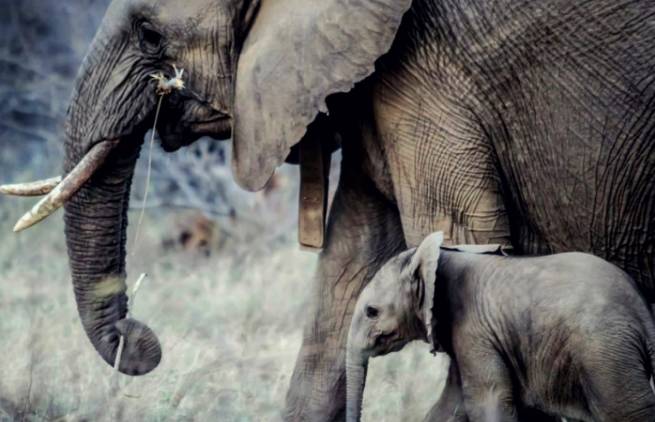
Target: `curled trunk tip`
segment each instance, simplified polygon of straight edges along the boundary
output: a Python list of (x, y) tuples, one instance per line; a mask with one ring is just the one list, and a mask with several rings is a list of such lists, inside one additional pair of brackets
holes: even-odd
[[(157, 367), (161, 360), (162, 356), (161, 346), (154, 332), (146, 325), (138, 321), (131, 319), (124, 319), (116, 322), (115, 327), (120, 334), (124, 339), (124, 344), (119, 363), (118, 369), (121, 373), (134, 376), (144, 375), (150, 372)], [(115, 362), (118, 349), (118, 342), (106, 361), (111, 365)]]
[(148, 326), (134, 319), (126, 318), (127, 312), (127, 300), (125, 278), (121, 276), (107, 276), (88, 287), (75, 289), (82, 323), (92, 343), (101, 356), (109, 365), (114, 366), (119, 352), (120, 339), (123, 338), (123, 346), (120, 355), (117, 369), (124, 374), (136, 376), (147, 374), (159, 365), (162, 355), (161, 347), (156, 335)]

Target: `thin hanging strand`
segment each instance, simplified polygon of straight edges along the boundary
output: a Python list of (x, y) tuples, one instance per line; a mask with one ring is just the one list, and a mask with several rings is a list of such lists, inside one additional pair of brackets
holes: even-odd
[[(169, 94), (174, 90), (181, 90), (186, 87), (183, 80), (184, 70), (182, 69), (178, 70), (174, 64), (175, 77), (168, 79), (161, 73), (150, 76), (152, 79), (158, 82), (156, 89), (157, 94), (160, 97), (158, 103), (151, 135), (150, 139), (147, 170), (143, 199), (140, 215), (137, 224), (132, 250), (133, 255), (136, 251), (140, 231), (146, 208), (152, 169), (152, 155), (157, 126), (164, 97)], [(125, 338), (121, 335), (119, 339), (119, 343), (117, 352), (114, 363), (114, 369), (118, 375), (119, 368), (125, 343)], [(146, 276), (146, 274), (142, 274), (135, 284), (132, 295), (132, 301), (134, 301), (137, 292)], [(116, 388), (118, 391), (119, 385), (119, 379), (116, 378)], [(128, 313), (125, 318), (129, 317)]]
[(157, 108), (149, 145), (148, 164), (147, 168), (146, 179), (142, 204), (133, 242), (131, 255), (133, 256), (136, 252), (141, 228), (146, 209), (152, 170), (152, 156), (156, 129), (164, 97), (170, 94), (175, 90), (181, 90), (185, 88), (185, 84), (183, 79), (184, 73), (184, 69), (178, 69), (173, 65), (175, 76), (168, 80), (162, 73), (151, 75), (152, 79), (158, 82), (156, 89), (157, 93), (160, 97)]
[[(119, 343), (114, 363), (114, 369), (118, 374), (123, 351), (125, 343), (125, 339), (122, 334), (119, 339)], [(132, 307), (134, 307), (134, 303), (137, 293), (140, 288), (142, 283), (147, 277), (147, 273), (143, 273), (139, 278), (135, 284), (132, 291), (131, 299), (132, 303)], [(116, 377), (114, 386), (117, 391), (120, 386), (120, 381)], [(129, 319), (129, 310), (125, 317)]]
[(161, 95), (158, 104), (153, 127), (150, 138), (147, 169), (142, 205), (137, 224), (133, 242), (131, 256), (136, 253), (141, 227), (145, 213), (149, 191), (152, 169), (152, 156), (157, 123), (158, 121), (160, 112), (164, 97), (165, 96)]

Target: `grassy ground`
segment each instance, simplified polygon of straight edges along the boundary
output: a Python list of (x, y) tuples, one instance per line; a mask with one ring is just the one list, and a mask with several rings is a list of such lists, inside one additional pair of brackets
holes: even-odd
[[(132, 308), (135, 317), (147, 323), (159, 335), (164, 354), (163, 363), (151, 374), (137, 379), (118, 375), (98, 357), (85, 336), (79, 323), (70, 284), (62, 232), (63, 226), (60, 214), (33, 230), (17, 236), (10, 234), (12, 224), (33, 201), (0, 200), (0, 420), (180, 420), (259, 421), (279, 420), (287, 387), (301, 339), (301, 326), (306, 319), (311, 280), (316, 262), (315, 254), (299, 251), (292, 236), (269, 247), (267, 253), (251, 253), (240, 244), (242, 253), (214, 253), (211, 257), (162, 247), (163, 228), (172, 226), (173, 215), (147, 212), (138, 254), (128, 262), (132, 283), (142, 271), (150, 273)], [(372, 361), (365, 400), (364, 420), (401, 421), (421, 420), (441, 390), (444, 361), (429, 354), (427, 346), (416, 344), (399, 353)], [(227, 241), (223, 250), (236, 250), (238, 246)]]

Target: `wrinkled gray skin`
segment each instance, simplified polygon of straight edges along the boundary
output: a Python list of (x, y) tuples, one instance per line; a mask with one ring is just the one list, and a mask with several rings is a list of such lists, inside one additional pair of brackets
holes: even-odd
[(427, 237), (418, 248), (401, 253), (382, 267), (358, 299), (350, 327), (347, 352), (347, 422), (359, 421), (368, 359), (399, 350), (409, 341), (421, 339), (445, 350), (459, 369), (463, 394), (459, 403), (442, 401), (444, 416), (463, 410), (452, 420), (468, 421), (536, 421), (534, 414), (526, 415), (525, 411), (539, 409), (546, 414), (589, 422), (619, 421), (650, 422), (655, 420), (655, 394), (650, 385), (655, 355), (655, 325), (646, 302), (626, 273), (598, 257), (581, 253), (566, 253), (540, 257), (508, 257), (440, 249), (443, 237), (440, 232)]
[[(82, 66), (68, 115), (65, 170), (70, 170), (93, 144), (117, 137), (121, 143), (104, 165), (65, 208), (66, 234), (74, 288), (82, 324), (95, 348), (108, 363), (113, 363), (120, 333), (130, 329), (120, 370), (137, 375), (154, 369), (162, 355), (153, 331), (126, 317), (125, 272), (127, 209), (132, 174), (145, 131), (152, 123), (157, 98), (149, 74), (163, 72), (171, 76), (173, 63), (186, 70), (186, 89), (166, 98), (158, 128), (165, 149), (173, 150), (207, 134), (219, 139), (234, 138), (234, 176), (244, 188), (259, 190), (300, 140), (339, 139), (343, 150), (342, 176), (330, 215), (326, 244), (315, 280), (315, 306), (307, 326), (287, 400), (288, 419), (317, 421), (342, 419), (345, 401), (345, 346), (352, 307), (361, 289), (385, 260), (438, 229), (445, 231), (447, 243), (500, 243), (513, 246), (517, 253), (587, 251), (602, 256), (626, 270), (652, 300), (655, 265), (655, 164), (654, 155), (655, 27), (649, 23), (654, 12), (651, 0), (571, 2), (567, 0), (413, 0), (114, 0)], [(330, 114), (321, 124), (312, 124), (320, 110)]]

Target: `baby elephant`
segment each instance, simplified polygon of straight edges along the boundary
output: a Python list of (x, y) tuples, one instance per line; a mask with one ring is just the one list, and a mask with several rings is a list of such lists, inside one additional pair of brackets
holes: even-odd
[(427, 237), (418, 248), (401, 253), (384, 265), (361, 294), (356, 306), (349, 334), (347, 356), (347, 421), (359, 421), (368, 358), (400, 350), (409, 341), (421, 339), (448, 353), (460, 372), (463, 403), (457, 407), (464, 409), (469, 421), (519, 421), (525, 409), (535, 409), (553, 417), (589, 421), (655, 422), (655, 398), (649, 382), (653, 372), (655, 326), (648, 306), (627, 274), (602, 259), (582, 253), (568, 253), (539, 257), (511, 257), (441, 248), (443, 234), (438, 232)]

